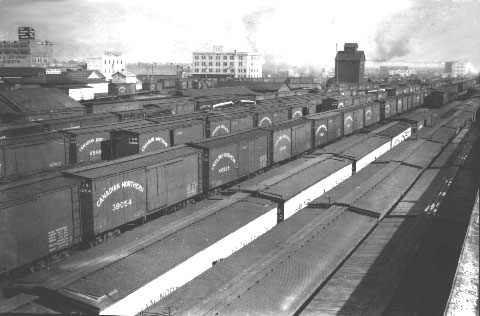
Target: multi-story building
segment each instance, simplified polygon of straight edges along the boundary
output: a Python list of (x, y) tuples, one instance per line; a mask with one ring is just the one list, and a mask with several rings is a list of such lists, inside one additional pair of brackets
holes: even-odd
[(52, 63), (53, 45), (51, 42), (43, 41), (36, 41), (34, 29), (30, 27), (18, 27), (18, 33), (19, 41), (4, 41), (0, 42), (0, 66), (7, 67), (45, 67)]
[(262, 62), (259, 55), (246, 52), (237, 52), (236, 50), (232, 52), (224, 52), (222, 46), (214, 46), (212, 52), (193, 52), (193, 60), (191, 70), (192, 75), (210, 77), (252, 78), (257, 78), (262, 77)]
[(335, 60), (335, 71), (336, 83), (362, 83), (364, 79), (365, 63), (365, 55), (363, 51), (357, 51), (358, 47), (358, 43), (344, 43), (344, 51), (338, 51)]
[(101, 72), (105, 76), (106, 80), (112, 79), (112, 75), (118, 72), (122, 72), (126, 69), (124, 60), (120, 53), (110, 52), (106, 52), (100, 57), (87, 58), (87, 70), (97, 70)]
[(455, 62), (445, 62), (445, 72), (447, 76), (455, 77), (462, 76), (466, 75), (468, 71), (467, 67), (467, 63), (462, 61), (457, 61)]

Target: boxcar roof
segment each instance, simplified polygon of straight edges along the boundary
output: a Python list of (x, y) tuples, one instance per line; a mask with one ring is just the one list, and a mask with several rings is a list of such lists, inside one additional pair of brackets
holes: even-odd
[(268, 131), (256, 128), (252, 130), (226, 134), (218, 137), (206, 139), (195, 143), (194, 146), (204, 148), (212, 148), (224, 146), (235, 143), (239, 141), (244, 140), (261, 137), (268, 134)]
[(101, 178), (130, 171), (135, 169), (144, 168), (153, 165), (159, 164), (187, 155), (200, 151), (197, 149), (182, 145), (176, 146), (167, 148), (145, 154), (134, 155), (115, 160), (77, 168), (74, 168), (64, 172), (65, 174), (88, 179), (94, 179)]
[(28, 182), (21, 185), (15, 186), (0, 187), (0, 208), (6, 207), (13, 202), (24, 199), (26, 200), (33, 196), (60, 189), (66, 187), (77, 185), (78, 181), (74, 179), (69, 179), (57, 174), (57, 176), (52, 178), (47, 178), (42, 180), (36, 181), (29, 183)]

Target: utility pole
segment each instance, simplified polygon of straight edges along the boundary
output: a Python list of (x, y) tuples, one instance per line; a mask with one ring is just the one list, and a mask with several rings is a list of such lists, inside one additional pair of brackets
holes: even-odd
[(337, 59), (338, 47), (338, 43), (336, 43), (336, 47), (335, 62), (336, 79), (336, 83), (338, 87), (338, 64)]

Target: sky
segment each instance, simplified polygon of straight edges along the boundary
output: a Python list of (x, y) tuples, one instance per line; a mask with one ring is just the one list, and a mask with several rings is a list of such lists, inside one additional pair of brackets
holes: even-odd
[(128, 62), (191, 62), (192, 51), (211, 50), (213, 46), (223, 46), (225, 50), (232, 50), (257, 52), (270, 62), (284, 62), (294, 66), (309, 65), (333, 65), (336, 48), (343, 49), (344, 42), (357, 42), (360, 50), (364, 50), (368, 61), (402, 61), (417, 62), (466, 60), (470, 62), (476, 69), (480, 69), (480, 0), (300, 0), (294, 1), (276, 0), (244, 0), (240, 1), (208, 0), (161, 1), (156, 0), (0, 0), (0, 40), (17, 39), (17, 26), (31, 26), (35, 28), (37, 39), (53, 41), (57, 47), (57, 58), (83, 58), (109, 50), (121, 51)]

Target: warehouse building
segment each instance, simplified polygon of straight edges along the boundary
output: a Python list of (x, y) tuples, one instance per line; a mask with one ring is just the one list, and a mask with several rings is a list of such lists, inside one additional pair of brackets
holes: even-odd
[(212, 52), (193, 52), (193, 60), (191, 70), (191, 74), (195, 76), (200, 76), (220, 78), (224, 78), (228, 77), (233, 78), (257, 78), (262, 77), (262, 63), (259, 55), (246, 52), (237, 52), (236, 50), (232, 52), (224, 52), (222, 46), (214, 46)]

